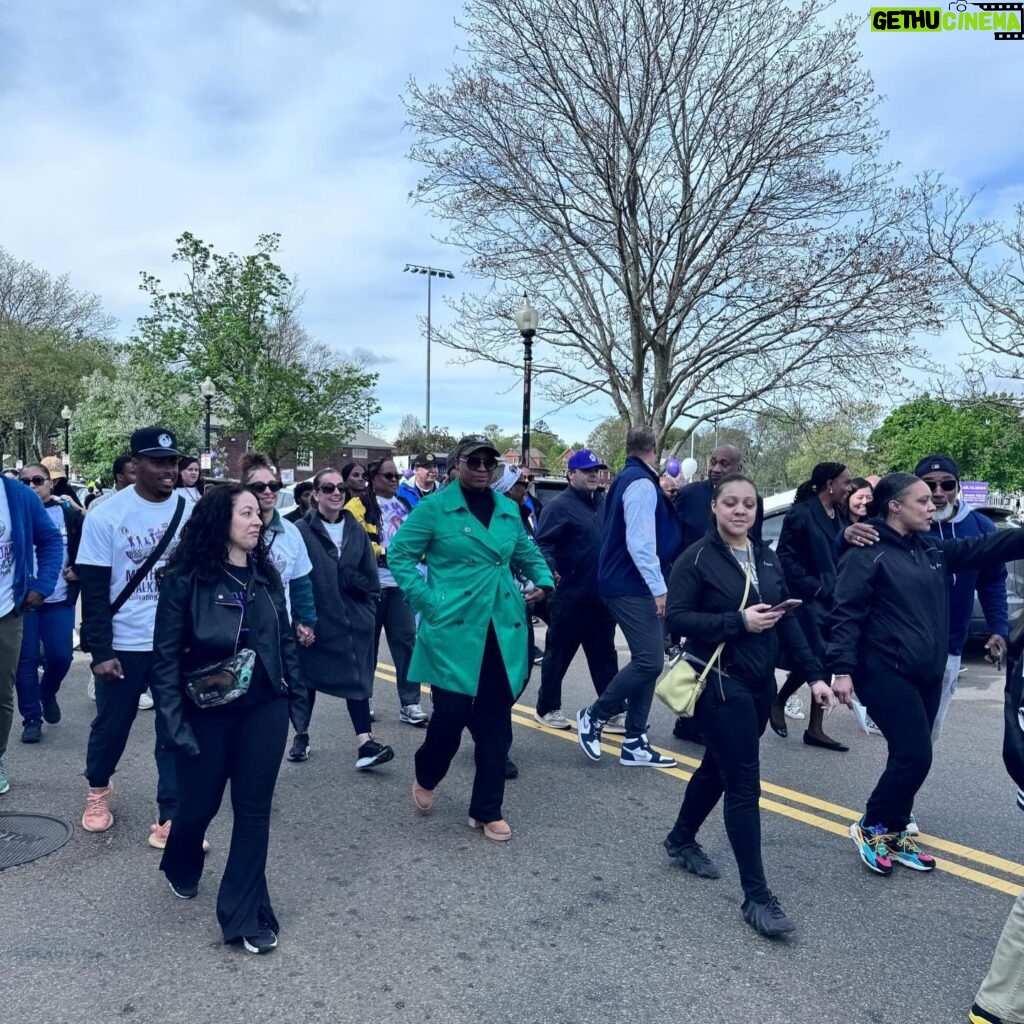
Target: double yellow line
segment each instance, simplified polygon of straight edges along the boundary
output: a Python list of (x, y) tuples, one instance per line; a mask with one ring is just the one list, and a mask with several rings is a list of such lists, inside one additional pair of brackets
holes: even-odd
[[(922, 845), (945, 855), (937, 859), (937, 869), (1016, 898), (1024, 889), (1024, 865), (987, 852), (939, 837), (921, 834)], [(849, 842), (849, 824), (860, 817), (862, 812), (762, 780), (761, 808), (844, 838)], [(534, 708), (517, 702), (513, 708), (512, 720), (515, 725), (539, 731), (547, 736), (576, 744), (576, 730), (555, 730), (539, 724), (534, 718)], [(677, 751), (653, 745), (660, 753), (673, 758), (681, 765), (696, 769), (701, 762)], [(601, 746), (604, 752), (618, 756), (621, 745), (621, 737), (604, 736)], [(670, 769), (658, 769), (659, 773), (687, 782), (694, 774), (681, 766)], [(394, 683), (396, 679), (393, 665), (378, 663), (377, 678)], [(971, 864), (996, 871), (1009, 878), (979, 870)], [(422, 687), (423, 693), (429, 693), (429, 687)]]

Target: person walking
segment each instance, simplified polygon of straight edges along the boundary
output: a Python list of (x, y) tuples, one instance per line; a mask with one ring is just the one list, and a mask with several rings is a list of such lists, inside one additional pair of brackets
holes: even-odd
[(439, 489), (437, 483), (437, 464), (435, 456), (431, 451), (415, 455), (412, 462), (413, 476), (411, 480), (402, 480), (397, 487), (397, 495), (405, 501), (411, 509), (415, 507), (422, 499), (438, 493)]
[[(96, 716), (90, 726), (85, 774), (89, 787), (81, 825), (88, 832), (106, 832), (115, 822), (110, 806), (111, 778), (125, 749), (142, 694), (147, 690), (154, 660), (153, 633), (158, 595), (155, 571), (165, 564), (194, 506), (174, 493), (179, 454), (173, 432), (158, 425), (135, 430), (130, 439), (137, 481), (87, 514), (76, 564), (82, 587), (82, 634), (92, 656), (91, 668), (96, 684)], [(177, 801), (174, 757), (167, 748), (163, 720), (156, 719), (156, 745), (158, 821), (150, 828), (149, 845), (164, 849)]]
[[(318, 623), (316, 643), (299, 649), (303, 681), (311, 690), (344, 698), (356, 735), (356, 769), (365, 770), (387, 763), (394, 757), (394, 750), (373, 737), (370, 706), (374, 673), (373, 640), (380, 583), (370, 539), (351, 513), (343, 509), (344, 489), (341, 473), (326, 467), (314, 476), (314, 496), (309, 514), (298, 525), (313, 567), (311, 575)], [(313, 699), (312, 691), (293, 721), (297, 736), (307, 734)]]
[(625, 711), (625, 736), (620, 753), (620, 765), (673, 768), (677, 761), (659, 753), (649, 744), (646, 728), (655, 686), (664, 666), (664, 619), (669, 568), (680, 549), (680, 527), (674, 508), (659, 486), (655, 434), (648, 426), (630, 428), (626, 438), (627, 458), (623, 469), (613, 482), (607, 496), (605, 527), (599, 559), (598, 580), (599, 593), (624, 634), (632, 660), (617, 673), (596, 701), (576, 713), (578, 743), (588, 758), (597, 762), (601, 755), (600, 740), (606, 721)]
[(198, 503), (161, 580), (154, 630), (154, 660), (151, 677), (158, 715), (176, 760), (179, 803), (160, 865), (173, 893), (182, 900), (196, 897), (204, 866), (204, 836), (230, 781), (233, 816), (230, 846), (217, 899), (217, 916), (225, 943), (240, 942), (249, 953), (262, 954), (276, 947), (280, 927), (270, 902), (266, 874), (272, 800), (287, 737), (289, 684), (299, 673), (295, 642), (281, 581), (267, 554), (258, 499), (242, 485), (217, 486)]
[(304, 517), (309, 510), (309, 504), (313, 491), (313, 485), (311, 480), (305, 480), (295, 485), (293, 495), (296, 503), (294, 508), (281, 517), (294, 524)]
[(111, 499), (117, 493), (135, 484), (136, 480), (136, 468), (134, 458), (130, 452), (125, 452), (114, 460), (112, 467), (112, 478), (114, 482), (114, 486), (105, 490), (95, 498), (89, 506), (90, 511)]
[[(511, 708), (528, 679), (527, 620), (530, 607), (554, 587), (553, 578), (537, 546), (526, 533), (516, 504), (489, 489), (499, 453), (486, 437), (475, 435), (462, 438), (448, 465), (457, 465), (457, 476), (437, 496), (416, 506), (390, 544), (388, 563), (396, 581), (421, 619), (409, 674), (411, 681), (431, 684), (432, 714), (424, 742), (415, 755), (414, 802), (421, 812), (429, 813), (467, 727), (475, 743), (475, 773), (469, 808), (469, 825), (490, 839), (503, 842), (513, 835), (503, 812), (506, 761), (512, 740)], [(522, 596), (515, 582), (514, 570), (534, 582), (534, 589)], [(428, 570), (426, 578), (418, 571), (422, 559)]]
[(378, 660), (381, 634), (385, 634), (395, 670), (400, 708), (400, 722), (416, 727), (426, 727), (429, 717), (422, 707), (419, 686), (408, 679), (408, 672), (416, 637), (416, 624), (414, 615), (388, 566), (388, 551), (396, 534), (413, 508), (398, 492), (400, 476), (392, 459), (372, 461), (366, 468), (369, 486), (363, 495), (352, 499), (344, 506), (368, 533), (377, 563), (382, 595), (377, 605), (374, 638), (374, 679)]
[(845, 517), (850, 524), (860, 523), (866, 520), (873, 493), (873, 484), (867, 478), (858, 477), (851, 479), (850, 486), (851, 490), (847, 498), (844, 512)]
[[(851, 474), (842, 463), (824, 462), (814, 466), (810, 478), (798, 487), (791, 510), (785, 517), (776, 551), (784, 570), (789, 591), (804, 603), (794, 613), (817, 661), (824, 659), (828, 622), (836, 576), (837, 538), (848, 525), (842, 511), (851, 489)], [(792, 669), (772, 705), (770, 719), (773, 731), (782, 738), (787, 738), (786, 709), (788, 703), (807, 681), (800, 669)], [(819, 703), (811, 702), (810, 723), (802, 736), (804, 744), (837, 752), (846, 752), (850, 748), (824, 734), (823, 711)]]
[(888, 742), (888, 760), (861, 818), (849, 827), (862, 862), (875, 874), (891, 875), (894, 861), (920, 872), (933, 871), (936, 858), (923, 851), (907, 828), (917, 793), (928, 776), (932, 758), (932, 730), (941, 700), (949, 640), (949, 609), (948, 574), (983, 570), (1024, 555), (1024, 531), (1010, 530), (964, 539), (939, 539), (929, 534), (934, 505), (928, 484), (914, 475), (899, 473), (884, 476), (875, 488), (870, 521), (879, 538), (878, 545), (852, 546), (841, 556), (829, 626), (826, 665), (835, 674), (833, 688), (839, 701), (851, 707), (855, 693)]
[[(713, 524), (711, 505), (714, 489), (724, 476), (743, 473), (743, 461), (741, 452), (733, 445), (719, 445), (710, 453), (706, 479), (685, 485), (676, 491), (674, 503), (681, 531), (680, 550), (684, 550), (703, 538)], [(756, 520), (750, 532), (752, 540), (760, 541), (763, 518), (763, 502), (759, 495)]]
[[(554, 568), (556, 588), (548, 600), (549, 618), (535, 717), (543, 726), (565, 730), (572, 726), (562, 710), (562, 685), (567, 670), (582, 645), (597, 697), (603, 694), (619, 669), (615, 643), (615, 621), (598, 593), (598, 568), (605, 518), (605, 495), (599, 491), (600, 471), (608, 468), (595, 453), (585, 448), (571, 455), (566, 469), (569, 486), (547, 503), (536, 540), (548, 564)], [(611, 734), (625, 734), (624, 714), (607, 720), (602, 731)]]
[(194, 506), (205, 493), (205, 482), (202, 476), (199, 457), (186, 455), (181, 457), (178, 464), (178, 475), (175, 487), (175, 493), (184, 497)]
[[(346, 503), (354, 497), (363, 495), (368, 490), (368, 479), (366, 473), (366, 468), (362, 463), (346, 463), (341, 469), (341, 475), (344, 485), (343, 502)], [(309, 498), (310, 507), (314, 507), (315, 494)]]
[[(57, 724), (62, 719), (57, 694), (72, 664), (75, 611), (80, 588), (74, 566), (81, 540), (84, 515), (77, 507), (54, 499), (48, 470), (40, 464), (30, 464), (22, 469), (20, 479), (36, 493), (61, 536), (64, 552), (61, 569), (54, 591), (37, 608), (24, 612), (21, 651), (17, 668), (16, 685), (19, 710), (23, 720), (22, 743), (38, 743), (42, 738), (42, 723)], [(40, 646), (46, 659), (40, 681)]]
[(756, 487), (748, 477), (732, 473), (719, 479), (713, 498), (715, 529), (677, 559), (670, 577), (666, 617), (673, 631), (687, 637), (684, 655), (698, 673), (713, 663), (695, 713), (706, 741), (705, 756), (689, 783), (675, 825), (663, 843), (670, 856), (689, 872), (703, 878), (719, 878), (718, 870), (697, 841), (699, 829), (724, 794), (724, 824), (738, 866), (744, 899), (741, 909), (744, 920), (764, 937), (778, 937), (795, 929), (766, 882), (761, 849), (759, 747), (775, 692), (775, 669), (781, 649), (809, 682), (816, 707), (831, 709), (834, 697), (796, 619), (783, 608), (790, 595), (780, 560), (770, 548), (749, 538), (758, 507)]
[(48, 471), (51, 482), (51, 493), (56, 500), (68, 503), (84, 513), (85, 509), (77, 493), (70, 485), (67, 478), (67, 471), (61, 456), (53, 455), (41, 458), (40, 465)]
[(0, 481), (0, 796), (10, 790), (10, 783), (6, 771), (5, 758), (13, 717), (16, 673), (21, 653), (24, 615), (37, 609), (51, 596), (57, 584), (64, 556), (64, 545), (60, 532), (37, 496), (17, 479), (4, 475)]

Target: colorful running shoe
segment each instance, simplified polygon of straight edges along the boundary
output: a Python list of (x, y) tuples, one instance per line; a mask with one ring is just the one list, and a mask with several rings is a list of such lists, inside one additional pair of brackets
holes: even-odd
[(897, 862), (911, 869), (923, 872), (929, 872), (935, 869), (936, 861), (934, 857), (922, 851), (914, 836), (906, 831), (899, 834), (894, 843), (890, 844), (891, 855)]
[(864, 863), (871, 871), (886, 876), (892, 873), (893, 867), (888, 844), (896, 839), (895, 835), (887, 832), (884, 825), (864, 826), (863, 819), (850, 825), (849, 833), (858, 848), (859, 855)]

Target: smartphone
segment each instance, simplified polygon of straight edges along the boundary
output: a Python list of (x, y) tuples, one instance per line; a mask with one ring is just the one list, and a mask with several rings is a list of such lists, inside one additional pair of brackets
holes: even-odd
[(784, 615), (803, 604), (801, 599), (788, 599), (774, 606), (769, 611), (775, 613), (781, 612)]

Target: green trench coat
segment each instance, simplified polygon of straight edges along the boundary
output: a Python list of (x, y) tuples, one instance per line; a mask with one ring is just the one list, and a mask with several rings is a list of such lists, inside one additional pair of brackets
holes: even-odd
[[(410, 605), (421, 617), (409, 674), (410, 681), (426, 683), (469, 696), (476, 696), (488, 626), (492, 621), (514, 697), (522, 692), (528, 677), (528, 610), (513, 577), (512, 564), (534, 583), (550, 589), (554, 587), (553, 577), (537, 546), (524, 527), (516, 503), (501, 495), (495, 495), (495, 509), (488, 529), (469, 511), (460, 486), (453, 483), (429, 500), (418, 503), (395, 536), (387, 552), (387, 564)], [(425, 580), (417, 568), (422, 558), (429, 572)]]

